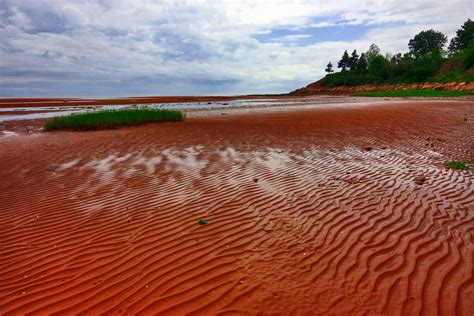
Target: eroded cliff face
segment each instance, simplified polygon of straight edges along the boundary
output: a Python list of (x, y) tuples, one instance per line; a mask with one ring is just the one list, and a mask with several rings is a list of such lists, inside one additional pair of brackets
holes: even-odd
[(298, 89), (290, 93), (290, 95), (302, 95), (325, 94), (351, 94), (359, 92), (384, 91), (414, 90), (435, 90), (458, 91), (474, 91), (474, 82), (467, 83), (463, 82), (437, 83), (425, 83), (403, 84), (391, 84), (371, 85), (351, 86), (329, 87), (320, 87), (320, 81), (317, 81), (303, 88)]

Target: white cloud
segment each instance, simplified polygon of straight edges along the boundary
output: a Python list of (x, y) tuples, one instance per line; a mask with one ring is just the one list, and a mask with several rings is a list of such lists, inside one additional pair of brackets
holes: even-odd
[(314, 28), (321, 28), (325, 27), (336, 26), (337, 24), (333, 22), (320, 22), (316, 23), (313, 23), (309, 24), (309, 27)]
[[(322, 1), (219, 1), (84, 0), (80, 2), (71, 0), (4, 0), (0, 5), (0, 96), (29, 95), (85, 95), (170, 94), (221, 94), (286, 92), (320, 78), (328, 61), (335, 63), (345, 49), (363, 51), (374, 41), (386, 52), (406, 51), (408, 39), (423, 29), (435, 28), (452, 37), (456, 29), (469, 17), (473, 17), (473, 5), (471, 1), (458, 0), (441, 2), (437, 0), (402, 2), (397, 0), (377, 1), (334, 0)], [(349, 40), (334, 40), (310, 44), (307, 29), (313, 29), (322, 32), (337, 25), (345, 25), (350, 32), (350, 25), (368, 27), (367, 35)], [(274, 30), (301, 31), (272, 37)], [(261, 36), (268, 38), (264, 41), (258, 41)]]

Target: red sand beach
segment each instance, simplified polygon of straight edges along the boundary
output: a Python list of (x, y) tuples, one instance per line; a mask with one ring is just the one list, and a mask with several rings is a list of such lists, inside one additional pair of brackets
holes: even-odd
[[(474, 311), (474, 284), (473, 271), (474, 249), (474, 178), (472, 170), (455, 170), (444, 167), (442, 163), (452, 160), (474, 160), (474, 101), (408, 101), (401, 103), (386, 101), (367, 106), (310, 109), (226, 111), (228, 115), (190, 115), (185, 122), (154, 124), (103, 131), (32, 133), (0, 138), (0, 315), (36, 314), (170, 314), (309, 314), (472, 315)], [(207, 219), (208, 225), (198, 225), (199, 218)]]

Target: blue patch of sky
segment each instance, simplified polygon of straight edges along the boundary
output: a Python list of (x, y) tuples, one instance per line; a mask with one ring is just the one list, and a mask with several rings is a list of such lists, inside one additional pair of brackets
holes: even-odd
[[(27, 32), (31, 34), (42, 33), (53, 33), (60, 34), (72, 29), (67, 23), (67, 21), (60, 15), (46, 9), (39, 10), (34, 7), (23, 6), (20, 10), (22, 14), (26, 15), (29, 20), (29, 25), (27, 28)], [(4, 3), (0, 0), (0, 16), (2, 20), (6, 20), (14, 15), (14, 6), (7, 3)], [(0, 25), (3, 25), (2, 21), (0, 21)]]
[[(363, 38), (372, 28), (391, 27), (404, 24), (401, 22), (395, 22), (379, 24), (361, 24), (351, 25), (344, 21), (340, 21), (332, 25), (320, 27), (302, 26), (304, 27), (295, 28), (291, 26), (283, 26), (271, 29), (268, 33), (254, 35), (253, 37), (260, 42), (265, 43), (281, 43), (287, 45), (292, 45), (305, 46), (328, 41), (354, 41)], [(315, 21), (307, 24), (309, 25), (327, 21)]]

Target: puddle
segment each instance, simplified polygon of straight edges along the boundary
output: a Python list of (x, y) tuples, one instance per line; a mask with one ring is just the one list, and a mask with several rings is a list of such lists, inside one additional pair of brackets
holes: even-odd
[(290, 162), (291, 164), (292, 158), (288, 154), (288, 153), (281, 149), (277, 148), (267, 148), (266, 151), (258, 151), (256, 161), (260, 164), (264, 166), (273, 172), (287, 167)]
[(194, 147), (189, 147), (182, 150), (167, 149), (162, 152), (164, 158), (166, 159), (165, 163), (170, 166), (166, 166), (170, 169), (176, 168), (182, 170), (190, 169), (199, 170), (205, 167), (207, 163), (207, 160), (200, 160), (197, 156), (201, 153), (203, 146), (192, 146)]
[(80, 160), (81, 159), (76, 159), (69, 162), (62, 164), (58, 167), (58, 171), (62, 171), (73, 167), (77, 165)]
[(18, 133), (11, 131), (3, 131), (3, 137), (13, 137), (18, 136)]
[(161, 163), (162, 159), (163, 158), (159, 156), (155, 156), (148, 158), (142, 155), (138, 155), (131, 164), (132, 166), (133, 167), (128, 170), (128, 174), (133, 174), (135, 170), (136, 172), (136, 166), (144, 166), (149, 174), (151, 174), (155, 173), (156, 167), (157, 166)]

